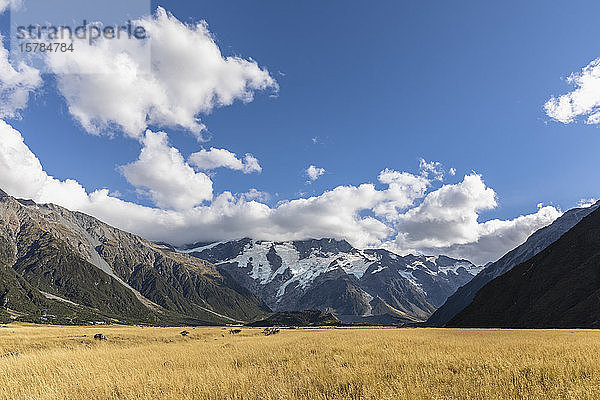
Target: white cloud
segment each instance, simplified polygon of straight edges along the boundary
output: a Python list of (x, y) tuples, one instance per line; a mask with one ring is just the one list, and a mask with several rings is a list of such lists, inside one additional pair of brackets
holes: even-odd
[(80, 209), (87, 196), (85, 190), (74, 180), (59, 181), (46, 173), (36, 156), (32, 153), (24, 142), (20, 133), (4, 121), (0, 119), (0, 172), (0, 187), (6, 192), (15, 196), (35, 200), (41, 202), (53, 202), (71, 209)]
[[(179, 127), (189, 130), (200, 137), (205, 128), (198, 115), (209, 113), (215, 108), (230, 105), (235, 101), (249, 102), (253, 100), (254, 92), (268, 89), (277, 90), (277, 84), (266, 69), (262, 68), (253, 60), (230, 56), (224, 57), (204, 22), (193, 25), (186, 25), (159, 6), (154, 16), (140, 20), (150, 38), (144, 41), (124, 39), (99, 40), (93, 47), (83, 43), (74, 52), (48, 54), (48, 65), (57, 76), (59, 89), (67, 102), (71, 113), (88, 132), (96, 134), (106, 132), (111, 133), (114, 128), (122, 130), (130, 136), (139, 138), (150, 124), (159, 127)], [(151, 61), (147, 47), (151, 48)]]
[(456, 174), (456, 169), (454, 168), (450, 168), (449, 173), (451, 176), (455, 176)]
[(138, 160), (130, 164), (120, 167), (121, 171), (129, 183), (149, 195), (156, 205), (163, 208), (186, 209), (191, 208), (203, 202), (212, 200), (212, 181), (206, 174), (194, 171), (192, 167), (186, 163), (183, 157), (177, 149), (169, 146), (167, 134), (163, 132), (154, 133), (148, 130), (143, 140), (143, 147)]
[(6, 11), (12, 6), (13, 9), (18, 9), (22, 6), (23, 2), (22, 0), (0, 0), (0, 14), (2, 14)]
[(268, 193), (263, 191), (260, 191), (254, 188), (251, 188), (248, 192), (240, 194), (239, 197), (246, 201), (251, 201), (266, 202), (270, 200), (272, 196)]
[(254, 172), (261, 172), (262, 168), (259, 163), (258, 159), (257, 159), (253, 156), (251, 154), (247, 153), (244, 157), (244, 163), (242, 171), (246, 174)]
[(41, 86), (42, 80), (39, 71), (21, 62), (15, 67), (10, 63), (8, 50), (2, 44), (3, 38), (0, 34), (0, 118), (13, 117), (18, 116), (18, 111), (25, 108), (31, 93)]
[(557, 97), (552, 97), (544, 106), (547, 115), (557, 121), (567, 124), (574, 122), (576, 118), (581, 116), (586, 117), (585, 122), (589, 124), (596, 124), (600, 122), (600, 57), (582, 69), (581, 72), (571, 74), (566, 81), (576, 87), (570, 93)]
[(434, 179), (438, 181), (443, 181), (444, 175), (444, 170), (441, 163), (433, 161), (428, 163), (425, 159), (421, 158), (419, 161), (419, 169), (422, 176)]
[(480, 175), (473, 174), (465, 176), (464, 180), (457, 184), (443, 186), (439, 189), (429, 193), (420, 205), (399, 216), (399, 223), (398, 228), (401, 233), (397, 240), (404, 247), (442, 247), (454, 243), (468, 243), (477, 240), (479, 234), (478, 229), (478, 217), (480, 211), (491, 210), (497, 206), (495, 192), (486, 186)]
[(204, 149), (198, 152), (191, 154), (188, 160), (190, 164), (194, 165), (201, 170), (213, 170), (221, 167), (241, 171), (246, 174), (254, 172), (261, 172), (262, 168), (256, 158), (250, 154), (246, 154), (243, 160), (237, 157), (237, 155), (225, 149), (210, 148), (208, 151)]
[(446, 241), (445, 246), (420, 247), (412, 250), (406, 243), (396, 242), (387, 245), (392, 249), (401, 253), (419, 252), (425, 254), (443, 254), (453, 257), (468, 259), (479, 265), (483, 265), (490, 261), (495, 261), (508, 252), (525, 241), (535, 231), (550, 224), (562, 214), (553, 206), (546, 206), (539, 209), (534, 213), (520, 216), (510, 220), (490, 220), (472, 227), (475, 233), (473, 242), (464, 241), (456, 243)]
[(382, 184), (388, 185), (387, 193), (388, 195), (386, 199), (381, 199), (371, 208), (377, 217), (382, 217), (389, 221), (396, 221), (400, 211), (412, 206), (416, 200), (422, 198), (430, 185), (430, 181), (426, 177), (414, 175), (406, 172), (400, 172), (388, 169), (386, 169), (379, 174), (378, 179)]
[(457, 257), (468, 257), (473, 261), (481, 264), (497, 258), (523, 242), (536, 230), (551, 223), (562, 214), (552, 206), (540, 207), (536, 213), (510, 220), (491, 220), (483, 223), (479, 222), (480, 211), (495, 209), (497, 204), (495, 191), (486, 186), (481, 176), (476, 174), (464, 176), (463, 181), (457, 184), (443, 186), (439, 189), (427, 194), (420, 205), (399, 216), (398, 223), (395, 227), (398, 233), (394, 241), (386, 246), (401, 253), (420, 252), (428, 254), (445, 254)]
[(598, 199), (594, 198), (590, 198), (586, 199), (581, 199), (578, 203), (578, 207), (583, 208), (588, 208), (594, 205), (598, 202)]
[(25, 144), (20, 133), (14, 129), (4, 121), (0, 119), (0, 165), (2, 185), (1, 187), (4, 191), (28, 198), (37, 198), (39, 190), (45, 183), (48, 177), (43, 170), (39, 161)]
[(305, 172), (309, 179), (309, 183), (315, 181), (326, 172), (325, 169), (317, 167), (313, 165), (310, 165), (306, 170)]
[[(60, 181), (46, 174), (37, 158), (24, 143), (20, 133), (1, 120), (0, 128), (0, 188), (15, 196), (29, 198), (41, 203), (51, 202), (92, 215), (110, 224), (153, 240), (179, 244), (246, 237), (275, 240), (290, 240), (327, 237), (345, 239), (357, 247), (386, 247), (402, 253), (417, 252), (467, 257), (478, 264), (496, 259), (525, 240), (532, 232), (552, 222), (561, 213), (553, 207), (542, 207), (537, 212), (510, 220), (479, 221), (479, 212), (497, 207), (495, 192), (476, 174), (467, 175), (461, 182), (426, 193), (432, 181), (424, 176), (386, 169), (379, 174), (379, 182), (387, 187), (378, 190), (372, 183), (353, 186), (340, 186), (313, 197), (283, 201), (272, 207), (260, 202), (266, 200), (258, 190), (238, 195), (227, 192), (216, 195), (209, 204), (191, 206), (209, 198), (209, 181), (198, 177), (175, 148), (169, 147), (165, 134), (148, 132), (144, 141), (144, 147), (138, 160), (128, 166), (132, 182), (154, 192), (155, 200), (177, 209), (151, 208), (121, 200), (105, 189), (89, 193), (74, 180)], [(200, 194), (186, 190), (186, 185), (197, 185)], [(169, 179), (176, 179), (170, 188)]]

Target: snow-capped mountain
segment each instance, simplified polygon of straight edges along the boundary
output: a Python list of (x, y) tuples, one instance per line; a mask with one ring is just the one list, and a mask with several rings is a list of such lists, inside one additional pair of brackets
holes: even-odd
[(234, 241), (196, 244), (178, 250), (216, 264), (219, 270), (230, 275), (242, 285), (260, 297), (274, 311), (313, 309), (332, 312), (345, 321), (382, 321), (388, 319), (411, 321), (425, 320), (438, 307), (459, 287), (471, 280), (481, 269), (468, 261), (453, 259), (448, 257), (400, 256), (383, 249), (358, 250), (346, 242), (328, 239), (282, 242), (263, 241), (243, 239)]

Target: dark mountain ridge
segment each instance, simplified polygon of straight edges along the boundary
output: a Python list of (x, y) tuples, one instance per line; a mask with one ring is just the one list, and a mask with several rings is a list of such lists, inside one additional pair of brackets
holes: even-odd
[(508, 253), (500, 259), (483, 270), (469, 282), (452, 294), (440, 308), (436, 310), (425, 325), (443, 327), (461, 311), (471, 303), (479, 290), (495, 278), (509, 271), (517, 265), (528, 260), (552, 244), (584, 218), (600, 206), (600, 202), (589, 208), (578, 208), (567, 211), (552, 224), (537, 231), (528, 238), (526, 242)]
[(494, 279), (477, 292), (472, 303), (450, 321), (446, 326), (453, 327), (527, 328), (600, 328), (600, 209), (596, 209), (555, 242), (532, 258), (518, 265), (508, 272)]
[(15, 199), (0, 190), (0, 303), (3, 311), (0, 317), (42, 322), (91, 321), (161, 324), (222, 324), (240, 321), (251, 321), (266, 315), (270, 310), (262, 301), (240, 285), (227, 272), (220, 272), (211, 263), (183, 254), (174, 252), (168, 247), (152, 243), (132, 234), (114, 228), (82, 213), (74, 212), (52, 204), (39, 205), (29, 200)]

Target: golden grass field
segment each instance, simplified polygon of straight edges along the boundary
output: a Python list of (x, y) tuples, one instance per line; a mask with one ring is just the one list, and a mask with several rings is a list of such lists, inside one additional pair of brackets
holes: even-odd
[[(260, 329), (242, 328), (242, 334), (231, 335), (228, 328), (186, 328), (191, 334), (186, 338), (179, 334), (184, 328), (98, 327), (68, 327), (13, 324), (0, 327), (0, 356), (14, 351), (21, 355), (0, 357), (0, 399), (330, 399), (600, 399), (600, 331), (549, 331), (470, 330), (369, 328), (357, 329), (285, 329), (273, 336), (263, 336)], [(110, 340), (106, 342), (93, 340), (94, 333), (104, 333)]]

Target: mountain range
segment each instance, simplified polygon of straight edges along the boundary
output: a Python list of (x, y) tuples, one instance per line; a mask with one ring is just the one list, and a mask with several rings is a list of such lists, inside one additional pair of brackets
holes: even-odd
[(177, 250), (213, 263), (221, 273), (230, 275), (244, 287), (259, 297), (274, 311), (288, 311), (312, 309), (333, 313), (344, 322), (394, 323), (424, 321), (459, 287), (470, 281), (481, 269), (470, 262), (442, 256), (434, 257), (408, 255), (400, 256), (384, 249), (360, 250), (353, 247), (347, 242), (330, 239), (279, 242), (246, 239), (212, 243), (197, 243)]
[(443, 327), (460, 312), (472, 302), (477, 292), (487, 284), (497, 277), (509, 271), (520, 263), (524, 262), (544, 250), (577, 224), (585, 217), (600, 207), (600, 201), (591, 207), (583, 208), (577, 208), (567, 211), (552, 224), (537, 231), (527, 239), (527, 241), (508, 253), (499, 260), (488, 266), (470, 281), (460, 288), (452, 295), (447, 300), (427, 321), (427, 325), (432, 326)]
[(264, 325), (308, 321), (312, 324), (366, 323), (423, 325), (458, 327), (600, 327), (600, 213), (600, 202), (591, 207), (570, 210), (550, 225), (534, 233), (527, 241), (485, 268), (464, 260), (444, 256), (400, 255), (384, 249), (357, 249), (344, 240), (318, 239), (281, 242), (246, 239), (209, 243), (197, 243), (180, 247), (155, 243), (110, 226), (90, 216), (51, 204), (41, 204), (12, 197), (0, 190), (0, 323), (15, 320), (43, 323), (125, 323), (164, 325), (199, 325), (241, 323)]
[(157, 244), (110, 226), (90, 216), (51, 204), (37, 204), (33, 201), (13, 198), (0, 190), (0, 319), (56, 323), (116, 322), (158, 324), (220, 324), (257, 321), (267, 317), (274, 311), (318, 310), (332, 313), (346, 322), (399, 323), (424, 321), (459, 287), (471, 280), (482, 269), (467, 261), (446, 257), (400, 256), (386, 250), (357, 250), (345, 241), (325, 239), (290, 242), (269, 242), (246, 239), (208, 244), (197, 244), (178, 249), (165, 244)]
[(494, 279), (478, 291), (470, 304), (447, 323), (448, 327), (545, 328), (600, 328), (600, 209), (594, 206), (593, 211), (557, 240), (536, 255)]
[(241, 286), (230, 276), (203, 260), (173, 251), (168, 247), (150, 242), (132, 234), (121, 231), (85, 214), (74, 212), (52, 204), (40, 205), (28, 200), (15, 199), (0, 190), (0, 305), (2, 309), (0, 319), (19, 319), (25, 321), (67, 323), (112, 322), (162, 324), (221, 324), (239, 321), (249, 321), (266, 316), (271, 310), (257, 297)]

